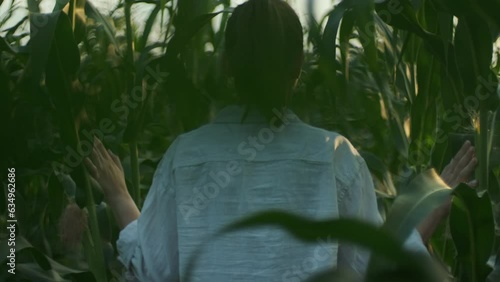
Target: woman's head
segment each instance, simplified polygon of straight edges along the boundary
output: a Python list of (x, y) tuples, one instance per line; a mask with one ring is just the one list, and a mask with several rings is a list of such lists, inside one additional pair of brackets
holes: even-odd
[(298, 17), (292, 8), (285, 2), (281, 0), (250, 0), (245, 3), (236, 7), (227, 24), (225, 36), (225, 55), (229, 73), (234, 78), (236, 87), (242, 101), (246, 105), (255, 106), (269, 116), (274, 108), (280, 109), (285, 106), (295, 83), (298, 78), (303, 58), (303, 31)]

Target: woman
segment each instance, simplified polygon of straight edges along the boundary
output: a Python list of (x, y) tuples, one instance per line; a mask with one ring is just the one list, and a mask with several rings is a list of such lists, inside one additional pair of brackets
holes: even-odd
[[(302, 27), (296, 14), (286, 2), (277, 0), (250, 0), (235, 9), (227, 24), (225, 47), (226, 68), (234, 80), (242, 103), (222, 110), (212, 123), (178, 137), (166, 152), (157, 169), (142, 211), (138, 210), (127, 191), (123, 171), (119, 159), (96, 139), (92, 155), (86, 162), (87, 168), (103, 189), (106, 201), (111, 208), (122, 231), (117, 243), (120, 259), (132, 274), (141, 281), (181, 281), (189, 258), (203, 241), (226, 224), (244, 216), (261, 210), (280, 209), (316, 219), (352, 217), (381, 225), (382, 220), (378, 212), (373, 183), (365, 162), (348, 140), (339, 134), (310, 126), (304, 123), (286, 107), (292, 91), (298, 79), (303, 59)], [(368, 253), (355, 246), (333, 242), (319, 242), (315, 245), (303, 244), (277, 228), (261, 228), (222, 236), (210, 242), (199, 256), (199, 264), (192, 274), (193, 281), (301, 281), (314, 273), (330, 267), (344, 267), (362, 275), (367, 265)], [(467, 178), (475, 166), (474, 148), (467, 142), (441, 176), (452, 186)], [(442, 217), (447, 216), (449, 201), (421, 226), (420, 231), (424, 239), (431, 234)], [(426, 253), (421, 236), (415, 231), (406, 242), (406, 248)]]

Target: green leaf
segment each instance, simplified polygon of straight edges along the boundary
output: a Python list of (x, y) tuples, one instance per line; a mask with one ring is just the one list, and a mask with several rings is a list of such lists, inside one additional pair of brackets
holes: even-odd
[[(328, 19), (322, 35), (320, 50), (320, 63), (326, 71), (330, 72), (335, 74), (336, 50), (336, 42), (337, 34), (342, 17), (343, 18), (344, 14), (347, 9), (347, 1), (343, 1), (335, 7), (328, 15)], [(344, 34), (344, 39), (348, 34)]]
[[(221, 11), (219, 12), (200, 15), (188, 22), (181, 24), (177, 27), (174, 35), (168, 43), (166, 54), (161, 59), (161, 60), (166, 69), (161, 69), (161, 71), (174, 72), (180, 72), (179, 69), (174, 69), (181, 64), (178, 60), (178, 55), (188, 42), (192, 39), (194, 35), (206, 25), (216, 16), (227, 11)], [(136, 140), (136, 135), (140, 133), (143, 119), (147, 108), (142, 106), (139, 110), (129, 121), (125, 131), (123, 141), (128, 142), (132, 140)], [(150, 96), (149, 94), (143, 103), (147, 103)], [(140, 69), (138, 74), (144, 74), (143, 70)], [(138, 80), (141, 81), (142, 77)], [(164, 77), (160, 78), (164, 80)]]
[(12, 26), (3, 30), (5, 32), (6, 32), (4, 36), (6, 38), (15, 38), (17, 37), (13, 34), (16, 34), (23, 30), (19, 30), (19, 28), (25, 24), (29, 19), (29, 15), (27, 15), (20, 19)]
[(389, 213), (386, 221), (383, 228), (401, 240), (405, 240), (417, 226), (437, 208), (444, 204), (450, 195), (452, 191), (446, 183), (444, 183), (437, 173), (432, 169), (424, 172), (418, 175), (410, 182), (408, 186), (404, 188), (396, 199)]
[(439, 37), (423, 28), (418, 21), (416, 12), (415, 11), (409, 0), (395, 1), (388, 0), (383, 2), (376, 4), (376, 9), (379, 16), (381, 18), (388, 24), (399, 29), (412, 32), (424, 40), (425, 44), (436, 58), (440, 60), (447, 68), (450, 76), (455, 80), (459, 81), (460, 79), (457, 72), (454, 57), (448, 59), (447, 55), (453, 47), (449, 42), (444, 41)]
[(366, 151), (360, 151), (360, 153), (367, 164), (369, 169), (378, 179), (384, 183), (385, 191), (380, 191), (389, 196), (395, 196), (397, 193), (396, 189), (393, 183), (391, 174), (389, 169), (381, 159), (374, 154)]
[(11, 47), (9, 43), (5, 42), (7, 41), (2, 37), (0, 35), (0, 52), (3, 51), (11, 54), (15, 54), (17, 53), (12, 46)]
[(45, 73), (45, 83), (50, 91), (51, 98), (56, 107), (56, 114), (60, 123), (61, 135), (63, 141), (74, 149), (77, 147), (77, 138), (75, 130), (74, 117), (70, 95), (72, 92), (72, 81), (79, 67), (80, 57), (78, 48), (74, 40), (70, 22), (68, 18), (64, 13), (58, 11), (47, 14), (40, 14), (34, 13), (30, 15), (31, 31), (31, 37), (30, 44), (31, 48), (30, 63), (33, 75), (34, 88), (37, 88), (43, 73)]
[(469, 2), (469, 0), (433, 0), (438, 6), (439, 4), (440, 9), (444, 10), (458, 17), (461, 17), (468, 14), (472, 11), (472, 7)]
[(472, 6), (476, 12), (477, 13), (483, 17), (484, 17), (492, 24), (496, 26), (497, 30), (500, 28), (500, 17), (498, 17), (498, 11), (500, 11), (500, 1), (498, 0), (480, 0), (472, 1), (474, 0), (469, 0), (472, 4)]
[[(278, 210), (270, 210), (251, 215), (229, 225), (217, 232), (212, 238), (208, 238), (191, 258), (186, 269), (185, 274), (189, 282), (189, 275), (196, 266), (196, 260), (203, 247), (210, 243), (213, 238), (228, 233), (263, 226), (272, 226), (279, 227), (303, 242), (313, 243), (320, 239), (336, 239), (342, 242), (351, 243), (364, 247), (373, 253), (387, 259), (398, 263), (405, 269), (411, 269), (419, 271), (423, 271), (421, 257), (417, 254), (410, 253), (403, 248), (402, 242), (385, 230), (381, 229), (374, 225), (353, 219), (338, 219), (318, 221), (309, 219), (301, 216)], [(370, 237), (365, 235), (370, 233)]]
[[(342, 18), (342, 22), (338, 33), (342, 63), (342, 65), (344, 68), (344, 75), (347, 81), (349, 80), (349, 66), (350, 44), (349, 40), (350, 40), (353, 32), (355, 21), (355, 15), (352, 9), (348, 9), (344, 14)], [(335, 57), (335, 54), (332, 55)], [(333, 51), (335, 52), (335, 48)]]
[[(55, 112), (60, 126), (60, 132), (63, 142), (77, 152), (78, 144), (78, 137), (76, 132), (75, 119), (76, 118), (73, 105), (73, 96), (74, 98), (73, 83), (80, 64), (80, 57), (78, 47), (74, 39), (71, 24), (67, 15), (59, 11), (47, 14), (31, 14), (32, 26), (37, 28), (32, 30), (32, 40), (31, 38), (32, 53), (30, 57), (36, 77), (40, 77), (43, 72), (45, 73), (45, 83), (49, 91), (52, 100), (56, 108)], [(72, 171), (72, 176), (76, 183), (81, 183), (84, 177), (82, 169), (77, 169)], [(85, 198), (83, 189), (76, 189), (76, 198), (77, 202), (80, 206), (84, 206)], [(77, 160), (80, 168), (81, 166), (81, 160)]]
[(410, 31), (421, 37), (426, 37), (426, 31), (422, 28), (417, 19), (415, 10), (409, 0), (403, 0), (395, 1), (387, 0), (382, 2), (377, 3), (375, 6), (377, 13), (382, 20), (388, 24), (399, 29)]
[(431, 238), (429, 240), (430, 249), (432, 249), (432, 254), (436, 256), (440, 261), (447, 265), (451, 266), (455, 264), (456, 250), (454, 246), (453, 241), (450, 234), (448, 220), (443, 221), (439, 224)]
[(358, 31), (359, 35), (359, 39), (363, 47), (364, 51), (364, 57), (369, 67), (372, 72), (376, 72), (379, 70), (378, 61), (378, 53), (376, 35), (376, 31), (374, 19), (374, 5), (373, 0), (357, 0), (352, 2), (355, 3), (353, 8), (356, 14), (356, 27)]
[(327, 84), (333, 89), (337, 89), (339, 82), (337, 76), (337, 71), (340, 67), (337, 61), (337, 47), (336, 43), (340, 22), (348, 8), (347, 1), (342, 1), (337, 5), (327, 14), (328, 19), (322, 34), (320, 35), (321, 26), (313, 24), (315, 19), (310, 19), (311, 32), (310, 36), (319, 41), (317, 46), (319, 51), (319, 68), (326, 79)]
[(500, 182), (499, 175), (495, 174), (493, 170), (491, 170), (490, 173), (488, 186), (487, 190), (490, 198), (493, 203), (500, 203)]
[(142, 35), (141, 34), (140, 40), (136, 48), (139, 52), (143, 51), (147, 44), (147, 41), (151, 32), (154, 23), (156, 19), (158, 14), (161, 10), (161, 6), (157, 4), (151, 12), (146, 22)]
[(492, 271), (488, 276), (486, 282), (495, 282), (500, 281), (500, 248), (497, 252), (496, 256), (495, 263), (494, 267)]
[(57, 219), (61, 214), (66, 203), (65, 198), (65, 189), (62, 184), (55, 174), (51, 174), (48, 181), (47, 185), (49, 201), (48, 207), (49, 211), (49, 215), (54, 219)]
[(63, 9), (69, 2), (69, 0), (56, 0), (54, 5), (53, 12), (58, 11), (64, 10)]
[[(62, 278), (86, 278), (86, 281), (95, 281), (93, 275), (88, 271), (75, 269), (65, 266), (54, 260), (46, 256), (39, 250), (31, 245), (24, 237), (18, 236), (16, 239), (16, 253), (20, 258), (22, 253), (30, 253), (35, 263), (23, 262), (17, 262), (16, 268), (25, 276), (32, 279), (32, 281), (55, 281), (48, 279), (62, 279), (57, 281), (63, 281)], [(8, 246), (6, 241), (1, 241), (0, 253), (2, 254), (2, 264), (5, 264), (7, 260), (6, 257), (8, 253)], [(76, 281), (82, 281), (81, 279)]]
[[(386, 256), (394, 259), (402, 255), (404, 256), (404, 252), (399, 243), (391, 236), (374, 225), (350, 219), (340, 219), (320, 221), (316, 221), (300, 216), (280, 211), (267, 211), (252, 215), (231, 224), (220, 231), (221, 234), (268, 225), (279, 227), (286, 230), (296, 238), (302, 241), (312, 243), (317, 242), (318, 238), (326, 239), (330, 236), (343, 241), (360, 244)], [(368, 238), (362, 234), (365, 232), (372, 234), (372, 238)]]
[(440, 66), (437, 60), (426, 50), (419, 47), (422, 45), (421, 40), (418, 40), (418, 54), (416, 58), (417, 66), (417, 76), (418, 90), (417, 95), (411, 106), (411, 133), (410, 131), (411, 141), (409, 155), (409, 161), (420, 169), (420, 167), (427, 167), (430, 161), (432, 148), (436, 142), (433, 137), (436, 130), (437, 122), (437, 106), (436, 99), (439, 95), (440, 86), (441, 82), (438, 74), (440, 70)]
[(34, 83), (38, 84), (46, 67), (55, 32), (59, 17), (61, 13), (60, 11), (48, 14), (32, 13), (30, 15), (30, 43), (29, 43), (31, 54), (29, 63), (32, 71), (32, 75)]
[(500, 9), (500, 0), (433, 0), (440, 5), (440, 8), (452, 13), (456, 16), (460, 18), (472, 15), (480, 16), (481, 18), (486, 20), (497, 27), (500, 27), (500, 19), (498, 16), (498, 12)]
[(36, 13), (40, 12), (40, 2), (35, 0), (28, 0), (26, 1), (27, 3), (28, 11), (31, 12), (36, 12)]
[[(51, 66), (55, 63), (49, 60), (49, 56), (57, 48), (64, 57), (60, 62), (60, 67), (69, 74), (75, 74), (78, 69), (80, 58), (79, 51), (72, 34), (71, 25), (67, 16), (60, 11), (46, 14), (34, 13), (30, 13), (30, 41), (31, 53), (30, 60), (35, 83), (37, 84), (47, 66)], [(54, 42), (58, 45), (53, 45)]]
[[(401, 192), (394, 202), (385, 222), (383, 229), (401, 241), (405, 241), (421, 222), (426, 218), (437, 208), (441, 206), (449, 197), (451, 193), (451, 189), (444, 183), (434, 170), (428, 170), (416, 176)], [(391, 271), (392, 267), (388, 262), (374, 257), (370, 262), (368, 273), (379, 280), (374, 281), (398, 281), (401, 279), (400, 275), (408, 275), (408, 270), (404, 268), (395, 272)], [(428, 270), (430, 266), (430, 261), (422, 257), (420, 263), (423, 267), (421, 275), (425, 278), (419, 277), (416, 281), (420, 281), (420, 279), (439, 279), (434, 272)], [(411, 278), (416, 274), (411, 274)]]
[(85, 6), (85, 13), (88, 17), (93, 19), (102, 25), (106, 35), (115, 48), (115, 52), (119, 55), (123, 55), (121, 53), (121, 49), (117, 41), (116, 40), (116, 32), (114, 27), (110, 24), (108, 19), (101, 14), (98, 9), (93, 6), (89, 1), (86, 1)]
[[(48, 14), (34, 14), (32, 21), (34, 27), (31, 45), (34, 53), (40, 52), (45, 58), (32, 58), (39, 64), (46, 64), (38, 67), (45, 70), (45, 84), (55, 106), (55, 112), (60, 124), (60, 132), (63, 142), (76, 152), (79, 152), (80, 144), (75, 122), (77, 111), (73, 105), (74, 96), (78, 93), (76, 86), (79, 82), (76, 76), (80, 63), (80, 53), (74, 38), (71, 24), (67, 15), (58, 11)], [(89, 264), (95, 276), (100, 280), (107, 279), (100, 241), (99, 231), (95, 208), (94, 198), (88, 176), (81, 160), (82, 154), (77, 154), (80, 158), (77, 162), (76, 169), (72, 171), (71, 175), (77, 185), (75, 200), (80, 207), (85, 206), (89, 212), (89, 220), (92, 237), (93, 251), (96, 255), (90, 257)], [(42, 48), (44, 52), (36, 51), (38, 45)], [(50, 38), (43, 38), (43, 34), (47, 34)], [(47, 23), (42, 25), (41, 21)]]
[(492, 253), (494, 238), (494, 223), (490, 199), (486, 194), (479, 198), (473, 189), (464, 184), (460, 184), (455, 190), (450, 217), (450, 228), (452, 237), (458, 254), (457, 258), (458, 266), (458, 281), (477, 282), (485, 280), (491, 269), (486, 263)]
[(218, 12), (200, 15), (191, 20), (176, 27), (177, 28), (175, 33), (171, 40), (169, 41), (167, 49), (167, 54), (170, 58), (174, 59), (184, 46), (192, 39), (194, 35), (206, 25), (211, 22), (214, 17), (222, 13), (227, 13), (228, 11), (224, 10)]
[(461, 76), (465, 83), (464, 86), (465, 96), (473, 95), (475, 92), (477, 81), (480, 76), (485, 77), (489, 72), (492, 56), (492, 44), (493, 40), (487, 23), (482, 19), (478, 17), (460, 18), (456, 27), (454, 43), (455, 47), (455, 53)]

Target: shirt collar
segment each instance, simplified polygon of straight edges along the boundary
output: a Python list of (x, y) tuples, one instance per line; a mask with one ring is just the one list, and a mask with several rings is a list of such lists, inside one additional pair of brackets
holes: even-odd
[[(216, 116), (213, 123), (243, 123), (243, 124), (250, 123), (266, 123), (268, 122), (264, 115), (261, 114), (258, 110), (254, 108), (250, 108), (245, 119), (241, 122), (241, 120), (245, 111), (245, 106), (239, 105), (231, 105), (222, 109)], [(285, 109), (283, 112), (277, 109), (272, 110), (280, 120), (284, 123), (296, 123), (303, 122), (289, 109)]]

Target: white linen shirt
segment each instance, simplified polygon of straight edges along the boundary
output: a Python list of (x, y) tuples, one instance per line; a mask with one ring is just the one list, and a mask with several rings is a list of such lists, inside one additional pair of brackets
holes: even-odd
[[(348, 140), (337, 133), (310, 126), (304, 123), (290, 111), (279, 117), (283, 124), (279, 126), (276, 118), (268, 122), (256, 112), (250, 112), (242, 123), (243, 107), (229, 106), (222, 110), (212, 123), (178, 137), (171, 145), (158, 165), (140, 217), (126, 226), (120, 233), (117, 245), (120, 260), (127, 268), (127, 277), (141, 281), (182, 281), (190, 257), (200, 244), (227, 224), (255, 212), (273, 209), (279, 209), (315, 219), (330, 219), (340, 217), (358, 218), (376, 224), (382, 224), (382, 219), (378, 211), (373, 181), (365, 162)], [(298, 241), (279, 228), (271, 227), (262, 227), (225, 234), (209, 241), (201, 251), (191, 281), (302, 281), (316, 272), (333, 267), (346, 267), (361, 274), (366, 270), (369, 254), (364, 249), (330, 240), (309, 244)], [(406, 248), (427, 252), (418, 234), (415, 230), (406, 242)]]

